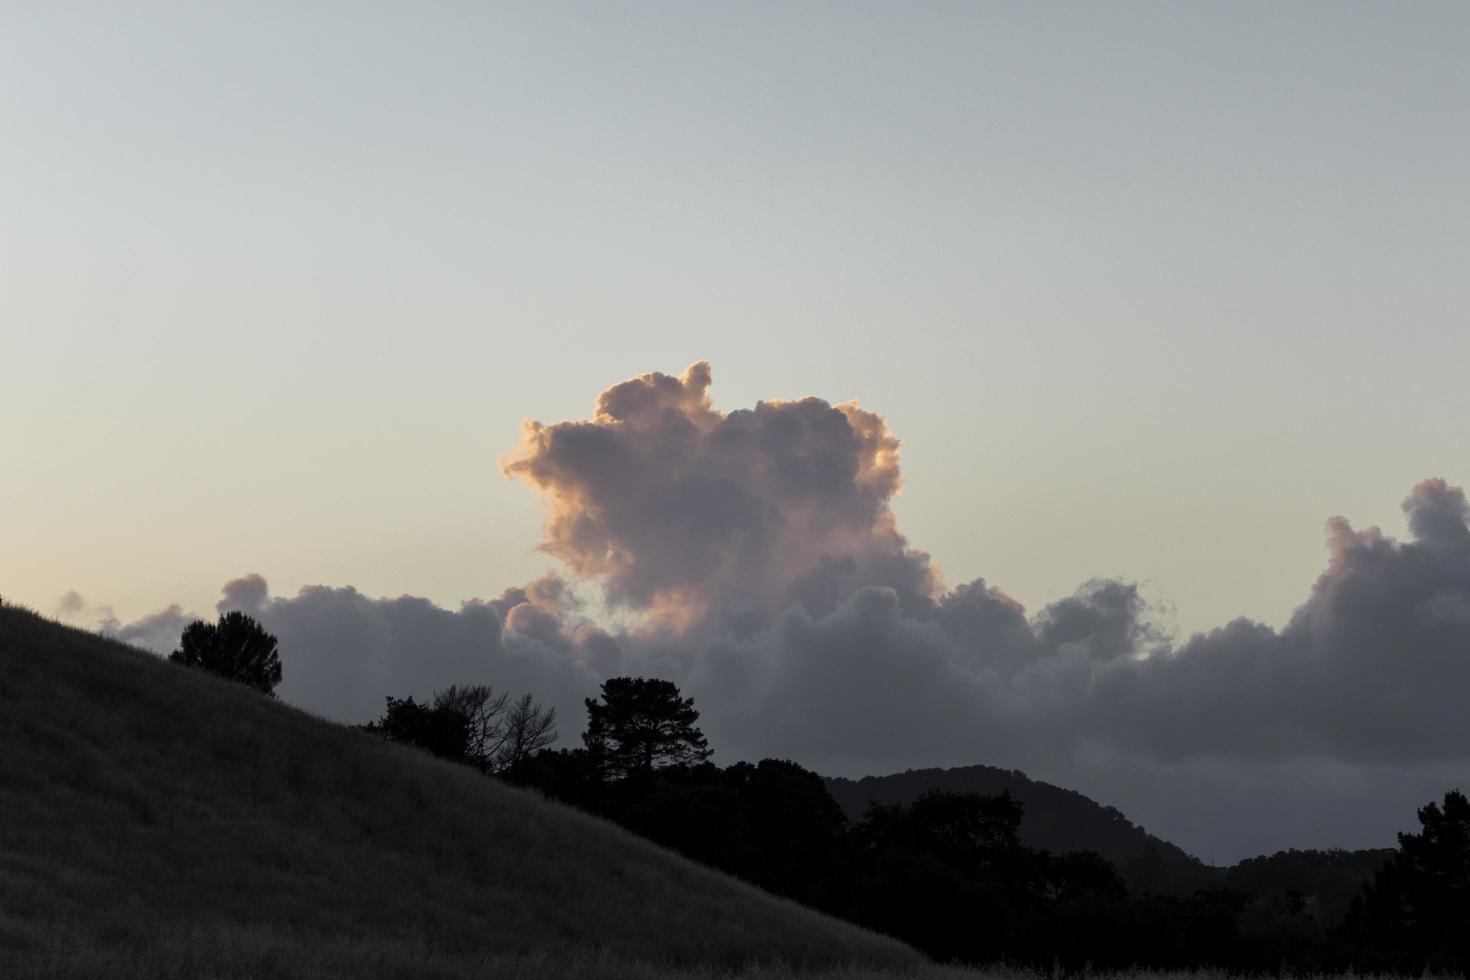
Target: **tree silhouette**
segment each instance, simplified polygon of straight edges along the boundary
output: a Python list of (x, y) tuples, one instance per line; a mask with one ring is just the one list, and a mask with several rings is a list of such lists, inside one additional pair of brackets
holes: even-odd
[(462, 763), (470, 761), (468, 755), (471, 738), (471, 725), (469, 716), (449, 705), (418, 704), (412, 697), (397, 699), (390, 696), (386, 699), (386, 710), (382, 719), (363, 726), (363, 730), (393, 741), (417, 746), (439, 757)]
[(833, 873), (848, 823), (819, 775), (787, 760), (763, 759), (756, 764), (741, 762), (724, 769), (722, 782), (732, 790), (739, 806), (749, 855), (744, 867), (728, 869), (763, 887), (811, 904)]
[(899, 936), (941, 959), (994, 960), (1024, 952), (1005, 945), (1028, 933), (1024, 918), (1035, 907), (1038, 890), (1034, 855), (1019, 844), (1020, 805), (1009, 798), (935, 791), (925, 794), (908, 806), (872, 804), (855, 832), (855, 850), (840, 901), (840, 914), (878, 931)]
[(1417, 833), (1399, 833), (1399, 849), (1380, 869), (1360, 900), (1355, 900), (1350, 918), (1360, 941), (1369, 946), (1367, 966), (1419, 973), (1428, 967), (1437, 972), (1470, 970), (1470, 801), (1460, 790), (1446, 793), (1442, 805), (1433, 802), (1417, 811), (1422, 830)]
[(277, 650), (277, 638), (265, 631), (257, 621), (243, 613), (235, 611), (222, 614), (216, 623), (194, 621), (183, 629), (179, 648), (170, 654), (169, 661), (203, 669), (254, 688), (270, 696), (282, 679), (282, 669)]
[(415, 745), (441, 757), (475, 767), (486, 773), (505, 776), (556, 740), (556, 709), (542, 707), (528, 694), (512, 702), (507, 693), (496, 694), (490, 685), (455, 685), (434, 694), (430, 700), (419, 704), (413, 697), (401, 698), (387, 697), (384, 717), (359, 727), (366, 732), (395, 741)]
[(954, 870), (971, 875), (989, 873), (1020, 851), (1019, 827), (1024, 808), (1007, 793), (998, 796), (932, 791), (922, 795), (908, 806), (875, 804), (870, 806), (863, 823), (864, 847), (881, 850), (898, 849), (913, 853), (932, 855)]
[(529, 693), (509, 705), (504, 722), (500, 742), (494, 757), (492, 768), (497, 773), (510, 773), (525, 765), (530, 758), (556, 741), (556, 707), (544, 708), (535, 702)]
[(711, 754), (704, 736), (695, 724), (699, 716), (691, 699), (682, 698), (677, 687), (670, 682), (657, 679), (619, 677), (606, 680), (601, 687), (601, 702), (585, 698), (589, 726), (582, 737), (587, 750), (608, 778), (616, 779), (673, 765), (693, 765), (705, 761)]
[(494, 771), (495, 761), (505, 743), (507, 728), (504, 716), (509, 697), (508, 693), (495, 694), (490, 685), (453, 685), (447, 689), (434, 695), (431, 710), (447, 716), (436, 723), (446, 732), (462, 726), (465, 733), (463, 751), (457, 756), (449, 756), (487, 771)]

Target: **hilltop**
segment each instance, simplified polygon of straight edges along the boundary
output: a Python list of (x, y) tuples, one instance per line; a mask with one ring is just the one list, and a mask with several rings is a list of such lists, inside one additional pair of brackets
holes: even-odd
[(1117, 867), (1131, 891), (1184, 894), (1220, 883), (1220, 871), (1129, 821), (1119, 810), (1096, 802), (1079, 792), (1028, 778), (1023, 772), (980, 765), (945, 769), (932, 768), (858, 779), (828, 778), (825, 785), (850, 819), (858, 819), (870, 803), (909, 803), (928, 791), (965, 792), (992, 795), (1008, 793), (1025, 807), (1019, 830), (1024, 845), (1054, 852), (1093, 851)]
[(923, 959), (908, 947), (781, 899), (670, 853), (604, 821), (420, 753), (317, 718), (244, 688), (16, 608), (0, 608), (0, 972), (6, 975), (184, 977), (634, 976), (779, 964), (813, 970), (855, 963), (878, 969), (919, 967)]
[(1258, 896), (1277, 891), (1293, 891), (1302, 895), (1313, 918), (1325, 925), (1338, 920), (1393, 849), (1337, 850), (1294, 850), (1248, 858), (1228, 867), (1212, 866), (1135, 824), (1115, 808), (1101, 804), (1079, 792), (1032, 779), (1019, 771), (977, 765), (944, 769), (932, 768), (858, 779), (825, 778), (827, 789), (851, 820), (859, 818), (871, 802), (908, 804), (928, 791), (965, 792), (993, 795), (1008, 793), (1024, 805), (1019, 834), (1025, 846), (1056, 852), (1093, 851), (1115, 866), (1132, 893), (1187, 895), (1199, 889), (1230, 889)]

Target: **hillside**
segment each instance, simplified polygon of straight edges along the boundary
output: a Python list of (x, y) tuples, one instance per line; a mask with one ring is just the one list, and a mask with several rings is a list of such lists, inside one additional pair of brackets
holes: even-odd
[(1290, 850), (1246, 859), (1225, 870), (1226, 886), (1253, 894), (1262, 894), (1272, 890), (1291, 890), (1303, 896), (1309, 912), (1318, 923), (1331, 924), (1347, 913), (1352, 901), (1393, 853), (1395, 849), (1365, 849), (1361, 850)]
[(318, 719), (246, 689), (11, 607), (0, 609), (0, 976), (295, 977), (644, 976), (660, 971), (782, 963), (815, 969), (857, 961), (875, 967), (918, 966), (920, 957), (905, 946), (786, 902), (665, 851), (602, 821), (419, 753)]
[(925, 769), (859, 779), (827, 778), (826, 787), (850, 819), (859, 818), (870, 803), (908, 803), (928, 791), (968, 792), (994, 796), (1006, 792), (1025, 806), (1019, 832), (1025, 845), (1055, 852), (1094, 851), (1118, 867), (1131, 892), (1189, 893), (1198, 888), (1220, 885), (1220, 872), (1177, 847), (1154, 836), (1134, 824), (1116, 809), (1099, 804), (1080, 793), (1031, 779), (1021, 773), (982, 765), (947, 769)]

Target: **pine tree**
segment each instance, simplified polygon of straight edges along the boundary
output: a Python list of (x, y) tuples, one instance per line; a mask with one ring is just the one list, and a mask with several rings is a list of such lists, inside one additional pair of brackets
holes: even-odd
[(601, 702), (587, 698), (588, 728), (583, 737), (586, 748), (607, 777), (617, 779), (636, 773), (677, 765), (692, 765), (705, 761), (711, 754), (704, 736), (695, 724), (699, 717), (691, 699), (682, 698), (677, 687), (666, 680), (619, 677), (604, 682), (601, 688)]
[(272, 697), (275, 688), (282, 680), (282, 669), (278, 654), (276, 637), (266, 632), (258, 622), (243, 613), (237, 611), (222, 614), (216, 623), (197, 621), (190, 623), (182, 633), (179, 648), (169, 655), (169, 661), (203, 669), (254, 688)]

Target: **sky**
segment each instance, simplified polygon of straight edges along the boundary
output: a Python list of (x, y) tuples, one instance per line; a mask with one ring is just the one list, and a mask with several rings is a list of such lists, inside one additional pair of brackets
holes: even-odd
[[(442, 611), (480, 597), (525, 686), (542, 681), (568, 698), (608, 665), (653, 667), (675, 638), (700, 654), (742, 643), (779, 679), (786, 599), (803, 598), (815, 630), (873, 611), (871, 589), (892, 589), (899, 623), (941, 621), (922, 605), (980, 577), (1035, 618), (1095, 578), (1138, 590), (1083, 598), (1150, 624), (1123, 644), (1123, 667), (1165, 641), (1176, 658), (1240, 616), (1262, 625), (1282, 648), (1350, 650), (1292, 623), (1297, 609), (1345, 603), (1327, 572), (1350, 563), (1330, 516), (1429, 548), (1407, 522), (1426, 499), (1453, 513), (1451, 490), (1412, 491), (1428, 478), (1465, 483), (1470, 241), (1470, 9), (1460, 4), (356, 4), (84, 4), (0, 3), (0, 413), (0, 595), (91, 623), (135, 624), (175, 603), (184, 614), (213, 611), (225, 584), (263, 575), (270, 592), (226, 592), (261, 609), (294, 596), (422, 597)], [(598, 392), (653, 371), (676, 380), (702, 360), (711, 364), (710, 401), (664, 405), (703, 438), (763, 399), (857, 401), (901, 447), (901, 482), (866, 488), (864, 518), (792, 540), (859, 556), (851, 594), (819, 600), (764, 551), (672, 599), (663, 582), (637, 583), (543, 523), (562, 506), (609, 504), (559, 470), (537, 471), (522, 421), (595, 420)], [(1140, 732), (1091, 727), (1055, 753), (1016, 752), (1031, 772), (1090, 789), (1211, 857), (1273, 843), (1268, 834), (1226, 840), (1180, 802), (1226, 792), (1302, 816), (1290, 840), (1379, 841), (1393, 817), (1329, 828), (1321, 801), (1377, 791), (1401, 809), (1459, 760), (1367, 757), (1318, 718), (1266, 772), (1248, 750), (1203, 744), (1196, 757), (1141, 762), (1136, 740), (1174, 737), (1153, 707), (1132, 705)], [(892, 755), (843, 753), (794, 731), (788, 744), (835, 768), (993, 761), (1046, 713), (1030, 709), (989, 747), (939, 733)], [(680, 574), (726, 565), (726, 537), (686, 554), (640, 525), (614, 534), (634, 555), (681, 555)], [(720, 469), (721, 445), (691, 457), (764, 506), (797, 506), (779, 490)], [(515, 644), (546, 627), (545, 644), (572, 651), (548, 680)], [(548, 594), (504, 597), (552, 571), (580, 592), (580, 613)], [(1450, 575), (1414, 602), (1452, 624), (1459, 580)], [(717, 652), (667, 669), (715, 694)], [(924, 583), (861, 557), (924, 551)], [(383, 640), (377, 684), (413, 679)], [(787, 752), (726, 720), (729, 743)], [(1061, 657), (1036, 618), (1022, 647)], [(310, 605), (273, 607), (309, 621)]]

